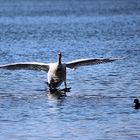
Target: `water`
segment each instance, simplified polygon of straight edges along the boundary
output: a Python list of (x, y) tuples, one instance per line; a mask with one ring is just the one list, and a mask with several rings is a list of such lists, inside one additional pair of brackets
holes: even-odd
[(54, 139), (61, 140), (66, 140), (70, 139), (77, 140), (110, 140), (114, 139), (123, 140), (140, 140), (140, 124), (139, 119), (140, 111), (132, 108), (132, 103), (134, 98), (140, 98), (140, 7), (139, 0), (101, 0), (97, 1), (91, 0), (52, 0), (0, 0), (0, 64), (24, 61), (56, 62), (56, 54), (61, 50), (63, 54), (63, 61), (65, 62), (80, 58), (99, 57), (126, 57), (126, 59), (111, 63), (93, 66), (84, 67), (80, 68), (75, 71), (68, 70), (67, 83), (72, 88), (70, 93), (65, 97), (60, 99), (50, 96), (47, 92), (47, 88), (46, 84), (47, 76), (45, 72), (39, 72), (20, 70), (22, 71), (16, 71), (0, 70), (0, 140), (40, 140), (45, 139), (50, 140)]

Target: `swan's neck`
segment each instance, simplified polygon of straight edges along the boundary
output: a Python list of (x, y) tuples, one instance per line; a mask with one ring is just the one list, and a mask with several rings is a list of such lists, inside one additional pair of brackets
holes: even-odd
[(58, 65), (62, 64), (61, 63), (61, 55), (58, 55)]

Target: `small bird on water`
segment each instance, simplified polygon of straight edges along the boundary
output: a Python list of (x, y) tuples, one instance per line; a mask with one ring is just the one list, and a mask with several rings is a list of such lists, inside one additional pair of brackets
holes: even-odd
[(139, 99), (134, 99), (134, 103), (133, 101), (134, 105), (135, 110), (136, 109), (140, 109), (140, 106)]
[(0, 68), (4, 69), (13, 70), (18, 70), (22, 69), (29, 70), (33, 70), (44, 71), (48, 73), (48, 81), (47, 83), (50, 90), (51, 91), (57, 89), (63, 82), (65, 87), (64, 90), (66, 92), (70, 90), (70, 88), (67, 88), (66, 77), (66, 68), (75, 69), (78, 67), (82, 66), (93, 65), (98, 64), (111, 62), (116, 60), (123, 59), (121, 58), (94, 58), (80, 59), (65, 63), (62, 63), (61, 59), (62, 57), (62, 52), (58, 53), (58, 58), (56, 63), (48, 63), (30, 62), (21, 62), (8, 64), (2, 65), (0, 65)]

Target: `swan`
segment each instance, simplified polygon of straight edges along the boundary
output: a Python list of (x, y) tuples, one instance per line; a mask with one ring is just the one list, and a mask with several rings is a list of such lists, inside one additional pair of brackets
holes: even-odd
[(66, 77), (66, 68), (75, 69), (81, 66), (93, 65), (97, 64), (111, 62), (119, 59), (121, 58), (94, 58), (80, 59), (65, 63), (62, 63), (61, 58), (62, 58), (62, 54), (60, 51), (58, 54), (57, 62), (55, 63), (48, 63), (30, 62), (23, 62), (15, 63), (0, 65), (1, 70), (2, 69), (15, 70), (25, 69), (26, 70), (33, 70), (44, 71), (48, 73), (48, 81), (47, 83), (50, 90), (53, 89), (57, 89), (63, 82), (64, 84), (65, 89), (69, 89), (67, 88)]

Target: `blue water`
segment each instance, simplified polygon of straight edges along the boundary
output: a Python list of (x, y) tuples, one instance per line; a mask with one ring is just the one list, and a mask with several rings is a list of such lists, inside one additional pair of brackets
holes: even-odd
[(25, 61), (52, 62), (56, 62), (56, 55), (60, 50), (63, 54), (63, 61), (65, 62), (81, 58), (98, 57), (126, 57), (126, 59), (111, 63), (85, 67), (80, 68), (74, 71), (68, 69), (67, 82), (68, 86), (72, 88), (70, 93), (67, 93), (66, 97), (59, 99), (47, 93), (47, 74), (44, 72), (28, 71), (22, 70), (18, 71), (0, 70), (0, 140), (63, 140), (67, 140), (71, 139), (76, 140), (110, 140), (114, 139), (121, 140), (140, 140), (140, 123), (139, 118), (140, 114), (140, 110), (135, 110), (132, 106), (133, 98), (140, 98), (140, 4), (139, 0), (69, 0), (0, 0), (0, 64)]

